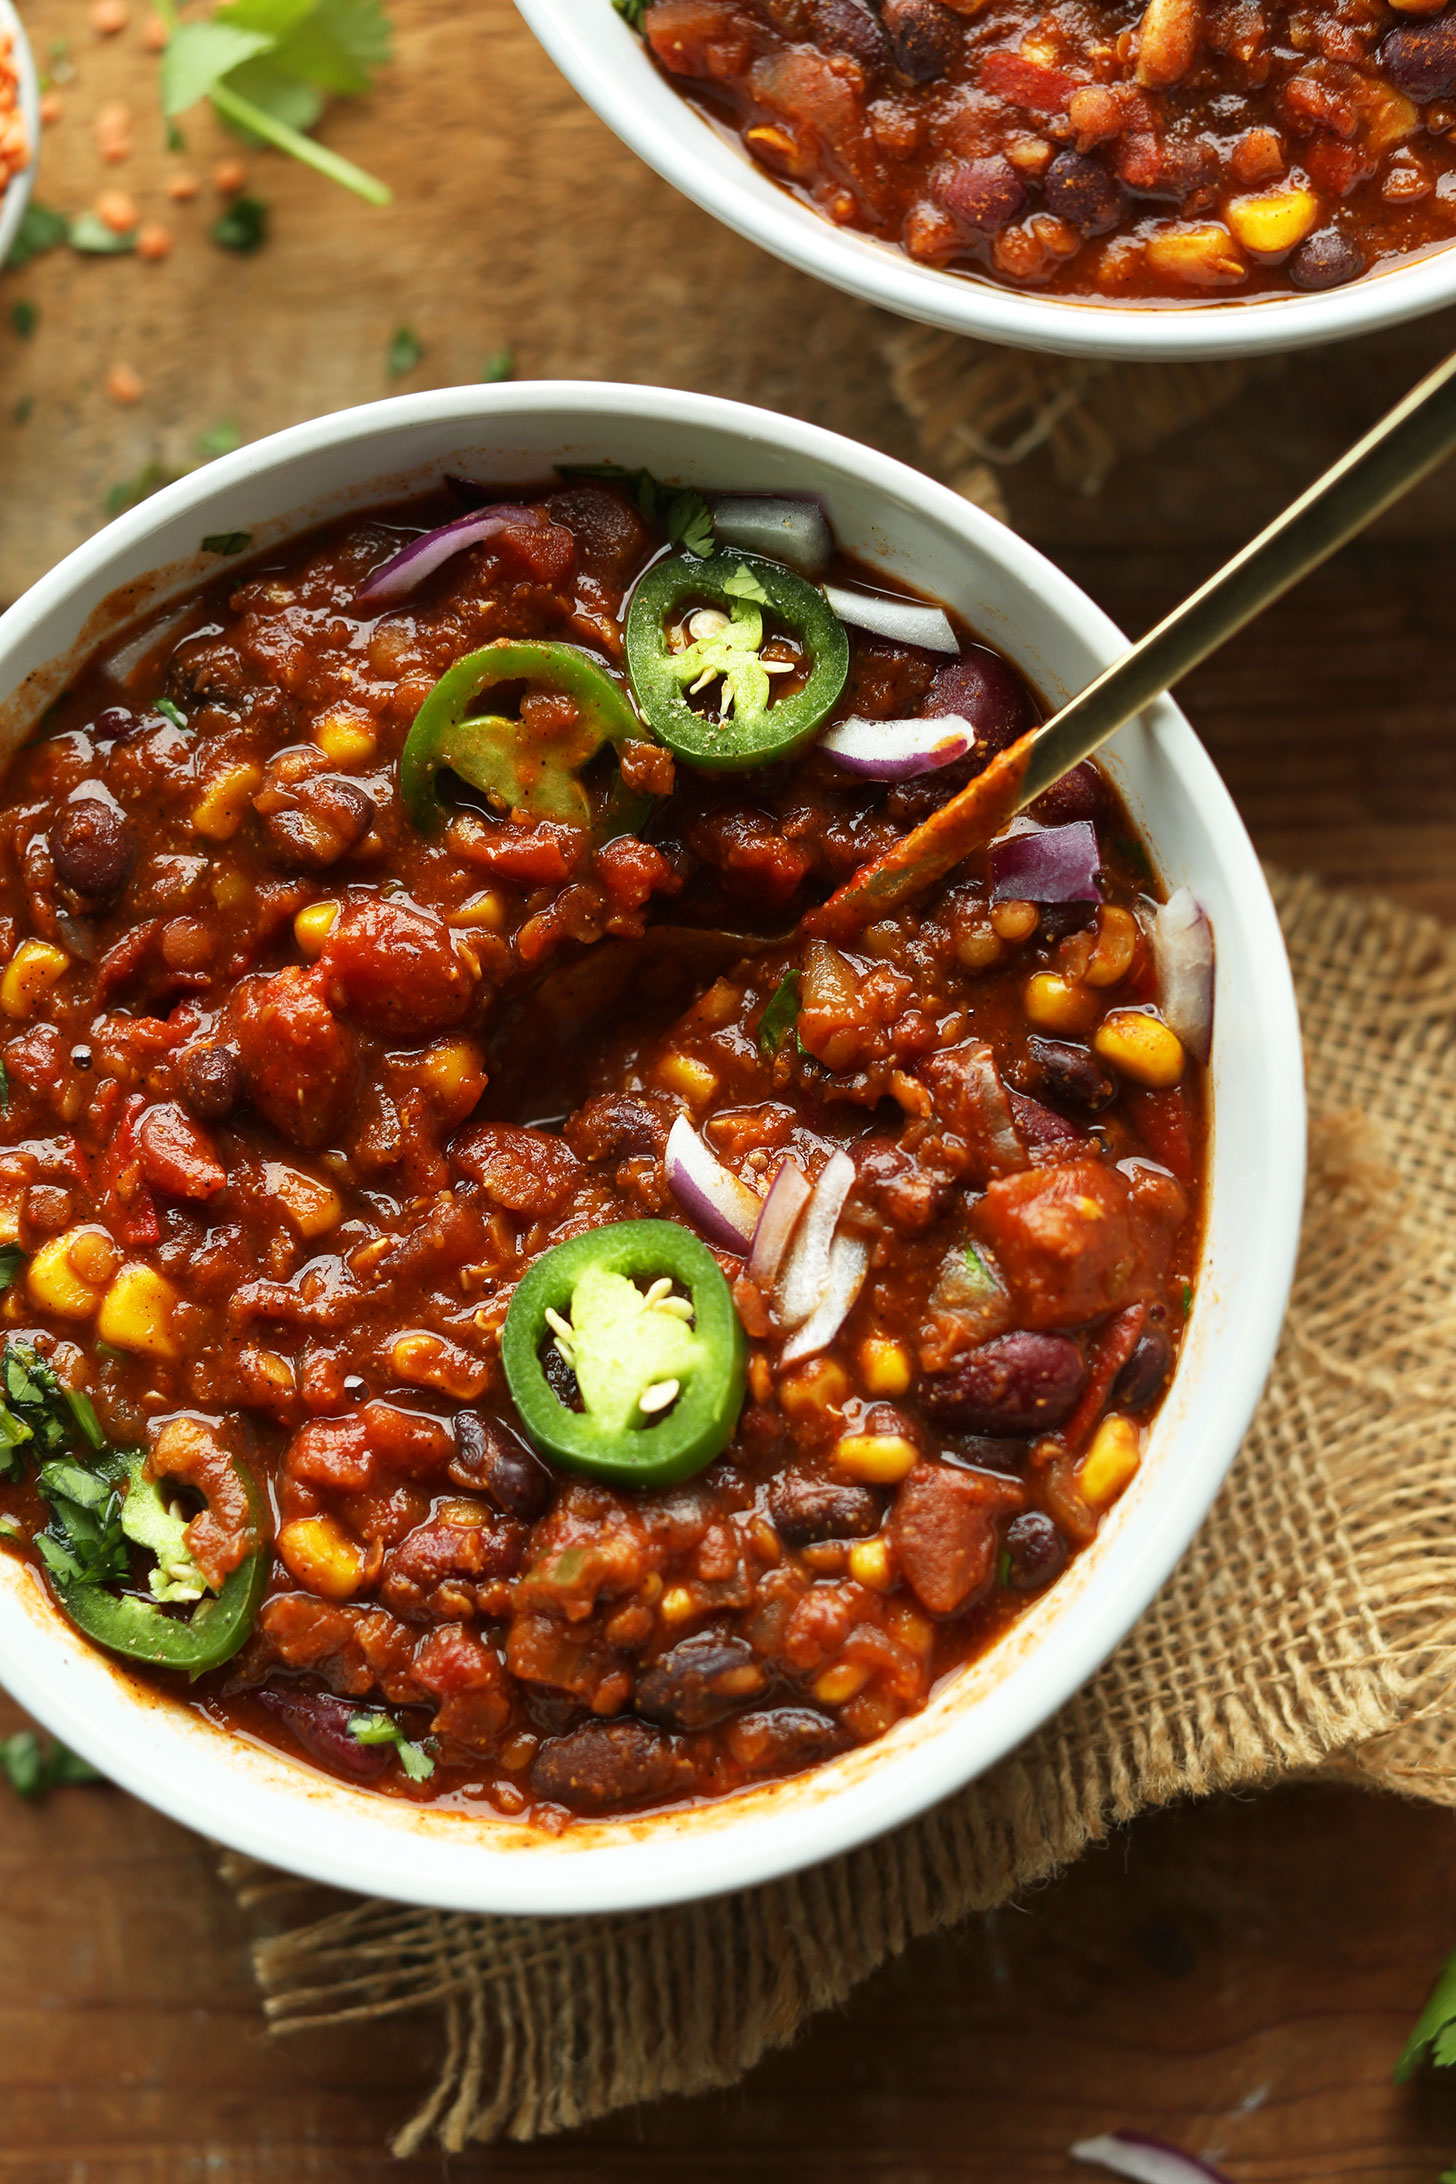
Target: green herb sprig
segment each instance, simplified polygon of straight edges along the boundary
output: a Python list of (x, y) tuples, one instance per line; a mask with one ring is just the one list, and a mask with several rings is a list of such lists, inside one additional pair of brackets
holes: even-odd
[(54, 1739), (45, 1744), (33, 1730), (21, 1730), (0, 1741), (0, 1771), (13, 1793), (27, 1800), (39, 1800), (55, 1787), (98, 1783), (106, 1780), (94, 1767)]
[(422, 1746), (406, 1738), (399, 1724), (384, 1712), (361, 1712), (350, 1717), (347, 1725), (350, 1735), (363, 1747), (393, 1745), (402, 1768), (409, 1779), (418, 1782), (429, 1779), (433, 1775), (435, 1763)]

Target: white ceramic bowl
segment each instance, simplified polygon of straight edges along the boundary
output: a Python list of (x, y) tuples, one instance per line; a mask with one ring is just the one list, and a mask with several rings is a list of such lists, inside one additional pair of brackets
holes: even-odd
[[(445, 1811), (423, 1811), (333, 1782), (142, 1692), (72, 1632), (24, 1564), (0, 1555), (0, 1678), (23, 1705), (119, 1783), (184, 1822), (245, 1852), (341, 1886), (434, 1905), (516, 1912), (620, 1910), (736, 1889), (820, 1860), (903, 1822), (967, 1782), (1023, 1740), (1094, 1672), (1167, 1578), (1208, 1508), (1244, 1433), (1268, 1372), (1290, 1285), (1302, 1194), (1304, 1112), (1296, 1009), (1279, 927), (1252, 848), (1220, 779), (1178, 710), (1165, 701), (1117, 739), (1107, 759), (1169, 884), (1191, 883), (1210, 910), (1219, 954), (1210, 1214), (1197, 1300), (1180, 1364), (1138, 1477), (1092, 1546), (993, 1652), (946, 1684), (923, 1713), (816, 1772), (699, 1810), (569, 1828), (559, 1840)], [(530, 383), (409, 395), (298, 426), (220, 460), (159, 493), (79, 548), (0, 619), (0, 754), (9, 755), (84, 651), (127, 616), (168, 601), (203, 574), (202, 535), (247, 528), (261, 545), (452, 471), (521, 484), (547, 476), (554, 462), (610, 459), (703, 486), (821, 494), (841, 542), (866, 560), (954, 604), (1051, 698), (1071, 693), (1121, 650), (1120, 634), (1074, 585), (1010, 531), (916, 472), (820, 429), (693, 393), (575, 383)]]
[[(851, 229), (841, 229), (780, 186), (733, 140), (704, 121), (659, 72), (609, 0), (515, 0), (518, 10), (572, 85), (614, 132), (677, 189), (733, 229), (790, 264), (868, 302), (948, 331), (1027, 349), (1137, 360), (1187, 360), (1271, 352), (1328, 343), (1420, 316), (1456, 301), (1456, 244), (1340, 288), (1300, 296), (1180, 306), (1095, 305), (1007, 289), (984, 279), (919, 265), (896, 247)], [(651, 249), (650, 237), (636, 235), (631, 247)]]
[(22, 25), (11, 0), (0, 0), (0, 36), (9, 35), (19, 84), (20, 104), (26, 122), (31, 156), (25, 169), (10, 181), (0, 198), (0, 268), (4, 264), (20, 224), (29, 197), (37, 161), (41, 132), (38, 85), (31, 51)]

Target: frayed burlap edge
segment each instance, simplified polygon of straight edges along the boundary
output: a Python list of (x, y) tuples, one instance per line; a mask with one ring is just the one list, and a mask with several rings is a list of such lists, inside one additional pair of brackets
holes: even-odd
[(242, 1899), (285, 1927), (256, 1946), (269, 2026), (282, 2033), (437, 2007), (445, 2024), (438, 2083), (394, 2150), (560, 2132), (631, 2103), (729, 2085), (915, 1938), (1034, 1886), (1144, 1807), (1314, 1769), (1456, 1803), (1456, 1717), (1448, 1711), (1456, 1648), (1456, 1552), (1449, 1519), (1456, 1460), (1456, 938), (1392, 905), (1277, 876), (1274, 883), (1301, 997), (1312, 1107), (1311, 1176), (1299, 1273), (1278, 1360), (1260, 1412), (1208, 1523), (1159, 1600), (1101, 1672), (1053, 1721), (981, 1781), (898, 1833), (802, 1876), (705, 1904), (619, 1918), (530, 1920), (455, 1916), (362, 1901), (313, 1917), (297, 1884), (241, 1859), (225, 1866)]
[(1045, 447), (1059, 480), (1088, 495), (1097, 493), (1119, 461), (1230, 405), (1254, 380), (1286, 369), (1284, 358), (1165, 363), (1121, 363), (1108, 359), (1045, 356), (986, 345), (932, 329), (905, 327), (886, 340), (884, 352), (895, 394), (916, 426), (928, 467), (971, 500), (1004, 521), (1008, 513), (998, 473)]

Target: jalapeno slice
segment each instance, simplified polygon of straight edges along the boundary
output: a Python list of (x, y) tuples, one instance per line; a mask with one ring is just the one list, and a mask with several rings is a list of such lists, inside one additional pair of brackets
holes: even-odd
[[(500, 640), (464, 657), (447, 670), (421, 704), (399, 760), (401, 793), (410, 822), (425, 836), (440, 832), (451, 813), (440, 792), (438, 775), (449, 769), (504, 811), (589, 829), (605, 840), (634, 828), (650, 814), (652, 800), (629, 790), (617, 774), (605, 792), (590, 792), (580, 775), (603, 748), (647, 741), (623, 690), (600, 665), (575, 647), (557, 642)], [(528, 690), (570, 699), (562, 725), (535, 729), (518, 719), (469, 711), (489, 690), (510, 683), (526, 683)]]
[[(705, 560), (678, 552), (653, 565), (637, 583), (626, 621), (626, 656), (632, 688), (642, 714), (659, 738), (690, 764), (706, 770), (740, 770), (786, 758), (812, 738), (837, 703), (848, 677), (849, 635), (820, 590), (778, 563), (746, 553), (720, 552)], [(801, 687), (780, 698), (773, 696), (778, 663), (763, 660), (766, 613), (801, 647), (809, 670)], [(686, 645), (674, 651), (668, 631), (692, 607), (708, 611), (689, 615)], [(693, 709), (688, 693), (710, 691), (719, 717)]]
[[(725, 1279), (708, 1247), (676, 1222), (645, 1220), (610, 1224), (554, 1247), (531, 1268), (512, 1297), (502, 1335), (502, 1359), (508, 1386), (528, 1435), (542, 1453), (563, 1466), (623, 1485), (650, 1488), (671, 1485), (698, 1472), (722, 1451), (733, 1434), (744, 1398), (746, 1341)], [(549, 1349), (574, 1374), (582, 1408), (573, 1410), (552, 1388), (543, 1359)]]

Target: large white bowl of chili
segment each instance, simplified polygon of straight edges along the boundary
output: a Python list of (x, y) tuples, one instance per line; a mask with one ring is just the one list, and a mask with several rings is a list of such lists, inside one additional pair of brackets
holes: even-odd
[[(1207, 170), (1213, 130), (1227, 139), (1212, 171), (1201, 172), (1192, 188), (1154, 183), (1107, 239), (1138, 249), (1153, 229), (1201, 266), (1196, 276), (1157, 281), (1160, 293), (1142, 297), (1136, 275), (1088, 295), (1048, 293), (1055, 261), (1020, 285), (917, 258), (861, 224), (865, 215), (847, 209), (840, 225), (810, 197), (821, 172), (810, 159), (801, 188), (751, 155), (736, 130), (732, 100), (744, 87), (726, 70), (720, 119), (707, 111), (718, 88), (708, 76), (674, 85), (611, 0), (516, 0), (519, 11), (581, 97), (649, 166), (714, 217), (799, 270), (911, 320), (1010, 346), (1065, 354), (1147, 360), (1189, 360), (1297, 349), (1337, 341), (1427, 314), (1456, 301), (1456, 248), (1442, 245), (1441, 232), (1456, 223), (1456, 175), (1428, 172), (1419, 133), (1429, 126), (1434, 157), (1443, 170), (1450, 158), (1443, 116), (1456, 107), (1422, 87), (1419, 107), (1384, 83), (1317, 56), (1307, 71), (1308, 121), (1254, 104), (1228, 115), (1242, 93), (1225, 95), (1198, 141)], [(1024, 16), (1011, 23), (951, 0), (956, 14), (997, 66), (1024, 73), (1055, 67), (1058, 32)], [(1001, 154), (981, 158), (976, 117), (967, 109), (967, 139), (977, 139), (946, 202), (1011, 191), (1022, 227), (1044, 215), (1039, 170), (1019, 180)], [(1094, 134), (1080, 137), (1067, 119), (1065, 84), (1044, 104), (1013, 85), (1005, 97), (1027, 143), (1100, 151)], [(1418, 249), (1392, 235), (1374, 242), (1363, 278), (1358, 273), (1367, 198), (1370, 220), (1386, 224), (1401, 201), (1426, 213)], [(1326, 256), (1311, 278), (1338, 282), (1302, 293), (1271, 292), (1283, 264), (1311, 229)], [(1404, 13), (1390, 19), (1404, 38), (1440, 37), (1448, 74), (1456, 70), (1456, 29), (1446, 16), (1413, 32)], [(1213, 95), (1195, 74), (1167, 94), (1170, 140), (1178, 136), (1183, 105)], [(1317, 116), (1325, 124), (1329, 178), (1320, 183), (1301, 166)], [(793, 57), (813, 50), (812, 9), (800, 7), (803, 28), (785, 28), (774, 49)], [(1075, 241), (1076, 192), (1107, 178), (1084, 159), (1068, 194), (1066, 241)], [(1239, 244), (1226, 223), (1229, 199), (1253, 208), (1234, 212), (1268, 251)], [(1240, 132), (1270, 151), (1243, 153), (1251, 180), (1241, 181), (1229, 147)], [(1362, 142), (1371, 99), (1372, 154), (1344, 173), (1350, 139)], [(935, 198), (955, 161), (946, 161), (921, 202), (928, 220), (947, 217)], [(774, 136), (776, 92), (756, 105), (764, 138)], [(1294, 236), (1258, 230), (1272, 208)], [(852, 155), (821, 168), (853, 182)], [(1005, 208), (966, 218), (997, 229)], [(1333, 223), (1352, 221), (1356, 254)], [(1108, 82), (1134, 90), (1120, 62)], [(1084, 232), (1095, 248), (1105, 230), (1095, 219)], [(1353, 217), (1340, 193), (1358, 189)], [(854, 64), (825, 45), (829, 63)], [(1382, 163), (1394, 161), (1387, 197)], [(970, 83), (971, 103), (989, 95)]]
[[(1109, 746), (1105, 762), (1167, 885), (1192, 887), (1213, 921), (1218, 959), (1206, 1221), (1192, 1313), (1173, 1383), (1153, 1422), (1140, 1471), (1091, 1544), (991, 1649), (943, 1681), (922, 1711), (814, 1770), (714, 1801), (540, 1832), (516, 1821), (374, 1794), (315, 1772), (136, 1681), (77, 1635), (26, 1560), (0, 1554), (0, 1678), (24, 1707), (116, 1781), (184, 1823), (243, 1852), (341, 1887), (432, 1905), (511, 1914), (625, 1910), (745, 1887), (823, 1860), (903, 1823), (974, 1779), (1028, 1737), (1100, 1666), (1166, 1580), (1207, 1512), (1245, 1433), (1271, 1364), (1292, 1276), (1303, 1190), (1304, 1110), (1297, 1010), (1278, 924), (1256, 857), (1228, 793), (1181, 712), (1165, 699)], [(178, 481), (83, 544), (0, 619), (0, 748), (12, 754), (106, 632), (168, 605), (217, 567), (201, 541), (247, 531), (256, 550), (455, 472), (524, 486), (563, 464), (611, 459), (678, 484), (819, 496), (847, 550), (959, 611), (1052, 702), (1077, 689), (1121, 650), (1120, 633), (1074, 584), (1014, 534), (939, 485), (882, 455), (800, 422), (692, 393), (572, 382), (423, 392), (299, 425)]]

